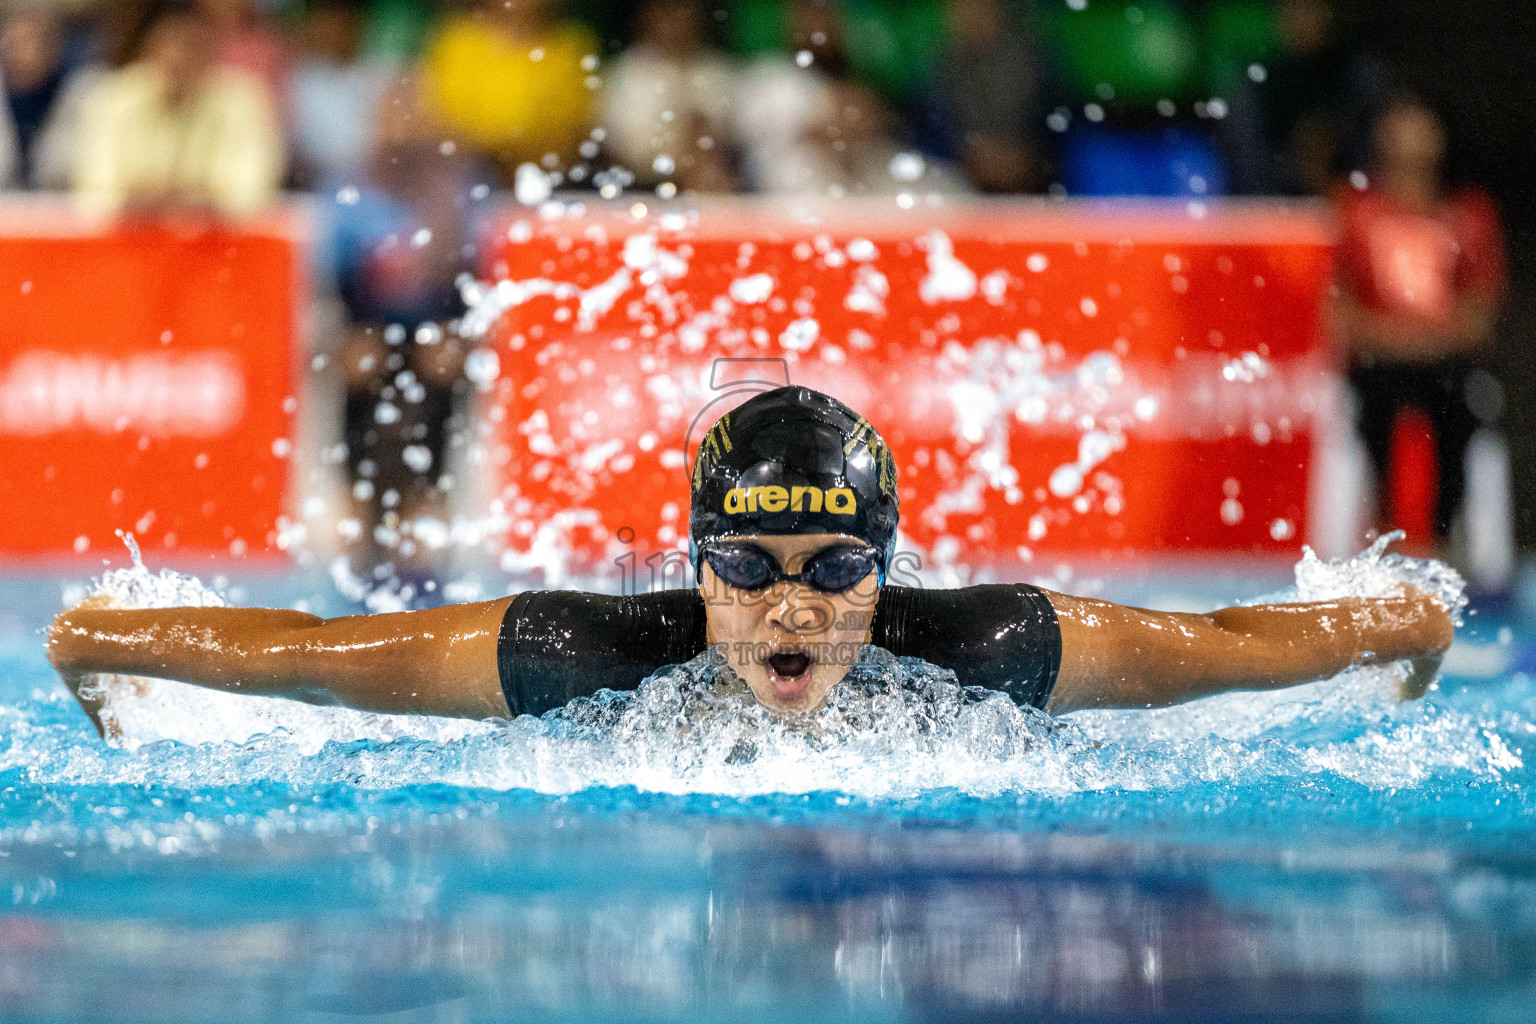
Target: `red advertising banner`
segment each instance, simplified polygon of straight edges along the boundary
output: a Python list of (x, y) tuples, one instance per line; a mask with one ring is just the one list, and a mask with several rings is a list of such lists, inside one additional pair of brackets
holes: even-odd
[(160, 557), (275, 553), (275, 532), (288, 487), (289, 426), (295, 406), (291, 384), (302, 255), (291, 224), (276, 221), (249, 229), (192, 230), (167, 226), (88, 231), (62, 206), (0, 213), (0, 361), (0, 557), (120, 554), (116, 531), (132, 531), (145, 550)]
[(963, 205), (905, 211), (844, 203), (825, 215), (729, 203), (694, 213), (583, 211), (556, 203), (501, 224), (471, 327), (487, 327), (499, 372), (489, 413), (501, 511), (509, 525), (508, 566), (587, 565), (629, 550), (685, 548), (688, 481), (694, 446), (715, 417), (752, 392), (788, 380), (827, 391), (860, 411), (884, 434), (899, 462), (904, 544), (935, 560), (1021, 573), (1042, 552), (1105, 555), (1153, 550), (1295, 552), (1307, 515), (1313, 403), (1329, 364), (1322, 308), (1331, 272), (1330, 225), (1313, 207), (1043, 204)]

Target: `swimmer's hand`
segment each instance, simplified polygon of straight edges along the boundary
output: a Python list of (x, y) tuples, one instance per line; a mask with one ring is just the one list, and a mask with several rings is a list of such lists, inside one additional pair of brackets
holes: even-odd
[(51, 663), (101, 736), (105, 739), (108, 731), (103, 722), (102, 713), (105, 707), (106, 689), (100, 685), (100, 673), (80, 670), (71, 666), (70, 648), (77, 642), (76, 631), (69, 628), (77, 623), (78, 613), (117, 609), (123, 606), (118, 599), (106, 594), (98, 594), (90, 597), (56, 616), (48, 631), (47, 653)]
[(1409, 669), (1407, 676), (1398, 684), (1398, 699), (1404, 702), (1422, 698), (1434, 682), (1438, 679), (1444, 655), (1434, 654), (1408, 660)]
[[(1380, 625), (1401, 637), (1398, 660), (1405, 660), (1408, 665), (1408, 673), (1399, 684), (1398, 695), (1401, 701), (1421, 699), (1438, 677), (1444, 657), (1454, 638), (1454, 626), (1449, 609), (1437, 599), (1414, 587), (1405, 585), (1393, 604), (1387, 604), (1384, 610), (1396, 616), (1395, 621), (1385, 621)], [(1379, 658), (1377, 662), (1391, 659)]]

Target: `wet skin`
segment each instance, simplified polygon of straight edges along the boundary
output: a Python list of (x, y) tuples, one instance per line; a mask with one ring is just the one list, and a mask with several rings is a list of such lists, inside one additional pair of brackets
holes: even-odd
[[(509, 715), (497, 672), (497, 637), (511, 598), (416, 612), (323, 619), (302, 612), (247, 608), (118, 609), (102, 598), (93, 598), (57, 616), (48, 636), (48, 657), (100, 730), (100, 703), (86, 684), (98, 673), (166, 678), (217, 689), (383, 712), (485, 718)], [(1063, 658), (1047, 711), (1062, 712), (1091, 707), (1155, 707), (1232, 689), (1274, 689), (1333, 676), (1350, 666), (1408, 661), (1402, 696), (1416, 699), (1432, 681), (1455, 630), (1441, 603), (1409, 586), (1390, 597), (1219, 609), (1207, 614), (1164, 613), (1048, 592), (1061, 626)], [(781, 583), (756, 594), (732, 592), (705, 570), (708, 633), (762, 704), (791, 714), (815, 709), (846, 672), (852, 659), (838, 654), (868, 640), (874, 574), (846, 594), (829, 596), (801, 584)], [(754, 538), (790, 572), (830, 544), (849, 540), (836, 535)]]
[[(801, 583), (779, 582), (759, 591), (748, 591), (725, 585), (705, 562), (700, 590), (705, 600), (708, 642), (720, 647), (732, 669), (748, 686), (760, 704), (780, 712), (803, 712), (816, 709), (851, 667), (858, 646), (867, 643), (878, 594), (877, 574), (873, 572), (845, 593), (827, 593)], [(784, 571), (796, 574), (814, 556), (834, 546), (868, 546), (859, 538), (831, 533), (777, 536), (755, 534), (729, 538), (734, 542), (756, 545), (773, 556)]]
[(1222, 608), (1209, 613), (1168, 613), (1049, 593), (1061, 627), (1063, 656), (1060, 673), (1046, 710), (1057, 713), (1092, 707), (1153, 708), (1230, 690), (1275, 689), (1332, 677), (1350, 667), (1406, 661), (1409, 671), (1398, 688), (1401, 699), (1417, 699), (1427, 692), (1454, 637), (1454, 625), (1445, 605), (1414, 587), (1404, 586), (1392, 596)]

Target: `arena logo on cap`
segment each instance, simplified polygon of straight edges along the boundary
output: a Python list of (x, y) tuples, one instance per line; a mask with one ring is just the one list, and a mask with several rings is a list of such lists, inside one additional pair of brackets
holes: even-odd
[(825, 512), (837, 515), (856, 515), (857, 497), (851, 488), (834, 488), (826, 490), (813, 485), (786, 487), (774, 485), (748, 487), (728, 490), (724, 500), (724, 511), (729, 514), (752, 512), (808, 511), (814, 513)]

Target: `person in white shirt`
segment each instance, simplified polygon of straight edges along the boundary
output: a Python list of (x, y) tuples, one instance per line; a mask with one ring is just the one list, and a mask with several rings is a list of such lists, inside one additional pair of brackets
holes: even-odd
[(307, 183), (321, 182), (358, 169), (368, 157), (375, 135), (376, 114), (383, 96), (402, 71), (392, 62), (359, 59), (366, 18), (360, 0), (324, 0), (311, 5), (301, 31), (303, 53), (291, 81), (290, 96), (296, 164), (300, 181)]
[(643, 182), (671, 181), (687, 189), (706, 192), (731, 190), (734, 184), (730, 151), (733, 73), (729, 60), (708, 46), (704, 9), (694, 0), (650, 0), (638, 13), (638, 34), (635, 44), (615, 58), (605, 73), (601, 118), (611, 156)]
[(105, 215), (152, 216), (175, 210), (200, 210), (223, 217), (241, 217), (259, 211), (276, 197), (284, 169), (283, 146), (273, 106), (264, 84), (246, 73), (214, 66), (209, 28), (189, 4), (165, 3), (149, 20), (133, 63), (100, 79), (85, 98), (71, 172), (73, 190), (90, 212)]

